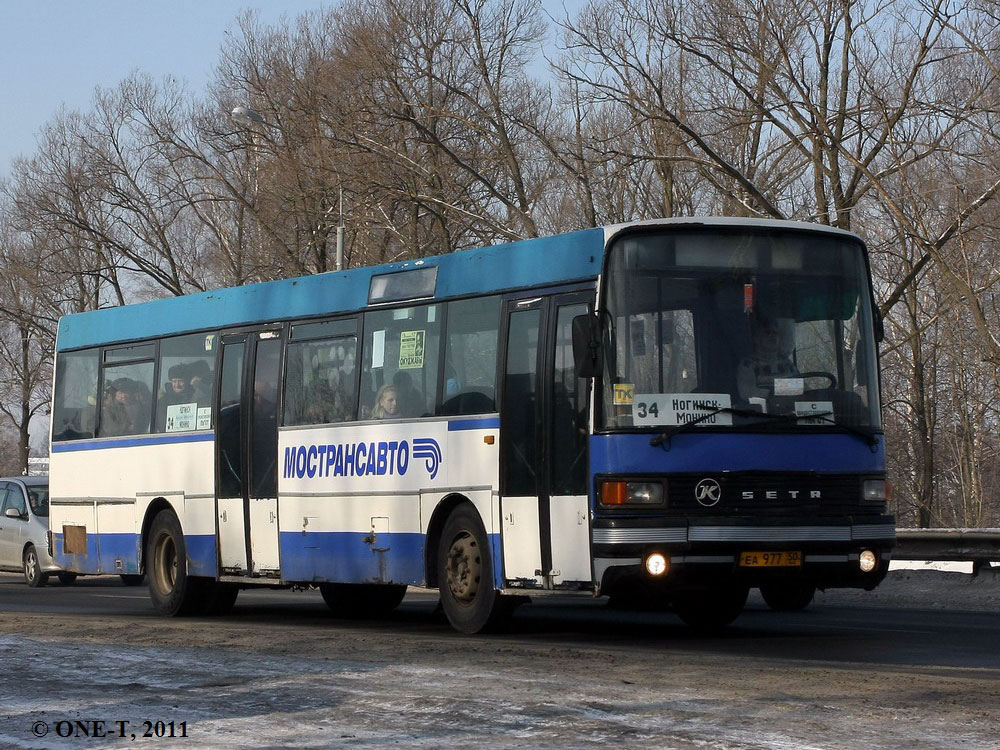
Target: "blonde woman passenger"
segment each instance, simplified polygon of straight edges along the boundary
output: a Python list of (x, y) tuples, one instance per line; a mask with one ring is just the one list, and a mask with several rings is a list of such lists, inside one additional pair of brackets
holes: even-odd
[(375, 406), (372, 410), (371, 415), (372, 419), (394, 419), (401, 416), (399, 402), (398, 390), (396, 386), (389, 384), (381, 386), (376, 396)]

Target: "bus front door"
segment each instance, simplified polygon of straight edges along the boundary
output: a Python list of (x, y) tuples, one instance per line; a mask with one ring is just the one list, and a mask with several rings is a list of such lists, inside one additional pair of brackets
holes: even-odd
[(586, 414), (587, 384), (576, 377), (573, 366), (571, 319), (588, 311), (593, 295), (582, 291), (551, 297), (508, 300), (501, 419), (501, 508), (504, 576), (510, 586), (554, 588), (588, 588), (592, 580), (589, 544), (589, 506), (587, 498)]
[(222, 336), (222, 361), (216, 431), (216, 472), (219, 567), (223, 575), (276, 577), (280, 575), (278, 547), (277, 462), (277, 431), (281, 346), (280, 330), (266, 330)]

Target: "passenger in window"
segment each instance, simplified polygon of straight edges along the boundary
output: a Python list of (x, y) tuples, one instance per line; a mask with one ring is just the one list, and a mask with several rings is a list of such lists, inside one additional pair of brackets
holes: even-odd
[(127, 379), (123, 378), (112, 382), (105, 388), (101, 411), (100, 436), (117, 436), (129, 433), (129, 421), (124, 402), (124, 398), (121, 387)]
[(405, 370), (400, 370), (393, 375), (392, 384), (396, 390), (399, 407), (399, 415), (405, 417), (417, 417), (425, 414), (425, 403), (423, 395), (414, 385), (411, 374)]
[(189, 365), (189, 384), (195, 400), (200, 408), (211, 404), (212, 382), (211, 369), (206, 361), (200, 359), (193, 362)]
[(144, 434), (149, 432), (149, 422), (151, 410), (151, 394), (146, 384), (136, 380), (124, 379), (128, 381), (120, 391), (120, 397), (124, 405), (127, 417), (129, 434)]
[(798, 373), (790, 355), (782, 345), (782, 322), (775, 318), (761, 317), (751, 319), (751, 331), (752, 347), (751, 356), (740, 361), (737, 373), (739, 396), (745, 400), (753, 397), (764, 398), (773, 395), (775, 378), (793, 377)]
[(445, 394), (445, 399), (449, 398), (458, 394), (461, 389), (461, 385), (454, 367), (450, 363), (446, 365)]
[(190, 403), (194, 400), (194, 391), (190, 382), (190, 367), (184, 363), (172, 366), (168, 372), (168, 380), (164, 384), (163, 402), (167, 405)]
[(394, 419), (401, 417), (399, 406), (398, 393), (397, 389), (394, 385), (388, 384), (382, 386), (377, 393), (375, 405), (371, 413), (372, 419)]
[(303, 415), (303, 423), (312, 424), (321, 424), (345, 421), (350, 418), (345, 395), (340, 382), (340, 371), (336, 367), (323, 366), (316, 369), (313, 374), (313, 378), (307, 390)]
[(162, 427), (166, 424), (169, 407), (181, 404), (188, 404), (196, 402), (195, 392), (190, 383), (190, 370), (188, 364), (183, 363), (172, 366), (168, 371), (168, 380), (164, 383), (162, 391), (158, 398), (157, 407), (157, 424)]

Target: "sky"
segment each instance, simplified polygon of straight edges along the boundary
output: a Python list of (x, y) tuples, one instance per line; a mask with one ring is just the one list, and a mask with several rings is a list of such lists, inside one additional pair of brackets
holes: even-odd
[[(212, 77), (225, 32), (235, 26), (235, 20), (245, 9), (255, 9), (266, 25), (332, 4), (321, 0), (0, 0), (0, 178), (7, 176), (13, 158), (34, 154), (38, 131), (63, 107), (88, 111), (96, 88), (112, 88), (136, 69), (159, 77), (169, 74), (186, 83), (192, 94), (201, 95)], [(579, 9), (584, 0), (542, 0), (543, 7), (559, 17), (562, 6)]]
[(190, 90), (199, 96), (212, 77), (226, 30), (234, 27), (237, 16), (245, 9), (255, 8), (265, 24), (328, 5), (321, 0), (97, 0), (0, 0), (0, 176), (7, 176), (13, 157), (30, 155), (35, 151), (37, 131), (64, 105), (69, 109), (88, 110), (96, 87), (111, 88), (137, 69), (158, 77), (170, 74), (187, 84)]

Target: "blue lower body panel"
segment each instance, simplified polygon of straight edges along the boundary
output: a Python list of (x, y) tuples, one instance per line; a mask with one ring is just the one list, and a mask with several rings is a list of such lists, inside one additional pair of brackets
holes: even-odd
[(425, 535), (415, 533), (400, 533), (378, 534), (374, 544), (365, 543), (366, 535), (356, 532), (285, 532), (280, 535), (279, 544), (282, 579), (295, 582), (392, 583), (420, 585), (425, 583), (424, 562)]
[(184, 535), (185, 543), (188, 560), (188, 574), (195, 576), (201, 576), (216, 577), (218, 573), (218, 553), (215, 535)]
[[(378, 534), (374, 544), (365, 543), (366, 535), (356, 532), (287, 532), (281, 534), (279, 541), (282, 579), (289, 582), (391, 583), (411, 585), (426, 585), (425, 566), (426, 536), (416, 533), (400, 533)], [(494, 586), (502, 589), (501, 567), (498, 563), (501, 548), (499, 535), (489, 535), (490, 548), (494, 558)]]
[[(417, 533), (378, 534), (374, 544), (366, 543), (366, 535), (356, 532), (337, 532), (319, 533), (285, 532), (278, 537), (282, 580), (289, 582), (393, 583), (425, 586), (425, 535)], [(64, 569), (82, 574), (140, 574), (141, 538), (136, 534), (87, 534), (87, 553), (65, 554), (63, 534), (53, 534), (54, 560)], [(218, 549), (215, 535), (187, 535), (185, 539), (189, 575), (215, 578), (218, 574)], [(494, 586), (502, 589), (501, 566), (502, 549), (499, 534), (491, 534), (489, 538), (490, 551), (494, 559)]]
[[(53, 534), (54, 561), (66, 570), (83, 574), (140, 574), (141, 537), (136, 534), (87, 534), (87, 553), (68, 554), (64, 552), (63, 534)], [(217, 573), (217, 549), (214, 535), (184, 536), (188, 559), (188, 571), (190, 575), (215, 577)]]
[(139, 574), (140, 535), (127, 534), (87, 534), (87, 553), (66, 554), (64, 550), (64, 541), (63, 534), (53, 534), (53, 557), (57, 564), (69, 571), (85, 574)]

